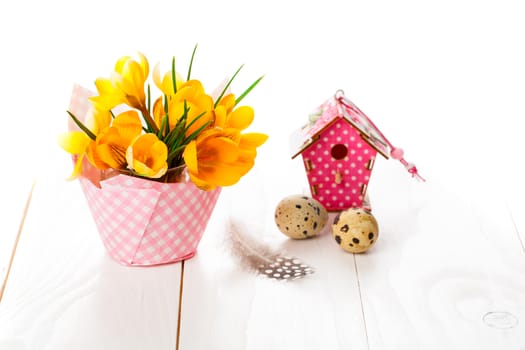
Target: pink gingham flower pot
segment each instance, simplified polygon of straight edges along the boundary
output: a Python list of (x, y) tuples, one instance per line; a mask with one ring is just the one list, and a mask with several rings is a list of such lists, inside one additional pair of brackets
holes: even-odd
[(210, 191), (199, 190), (192, 182), (164, 183), (122, 174), (100, 181), (100, 187), (85, 176), (80, 177), (80, 183), (101, 238), (110, 257), (121, 264), (132, 266), (150, 266), (177, 262), (194, 256), (220, 193), (220, 188)]

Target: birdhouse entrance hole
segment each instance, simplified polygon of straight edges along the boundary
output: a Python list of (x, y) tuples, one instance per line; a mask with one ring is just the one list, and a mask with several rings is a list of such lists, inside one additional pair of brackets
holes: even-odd
[(348, 151), (347, 147), (343, 144), (335, 144), (331, 149), (331, 155), (334, 159), (339, 160), (343, 159), (347, 156), (348, 152)]

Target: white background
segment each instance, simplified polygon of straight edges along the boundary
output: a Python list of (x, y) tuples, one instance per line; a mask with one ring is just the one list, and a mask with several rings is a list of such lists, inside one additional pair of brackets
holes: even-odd
[[(438, 178), (449, 186), (463, 186), (479, 175), (495, 180), (486, 185), (504, 186), (507, 176), (514, 176), (515, 164), (508, 149), (524, 149), (520, 140), (523, 127), (525, 86), (524, 12), (519, 1), (345, 1), (129, 1), (3, 1), (0, 7), (0, 84), (2, 133), (0, 139), (2, 181), (14, 181), (29, 174), (56, 168), (69, 157), (57, 145), (55, 137), (66, 129), (69, 94), (74, 82), (93, 89), (95, 77), (108, 76), (118, 57), (141, 51), (150, 59), (151, 68), (158, 60), (167, 68), (173, 54), (183, 75), (194, 44), (199, 44), (192, 77), (202, 80), (209, 91), (243, 64), (244, 68), (232, 88), (239, 93), (260, 75), (266, 75), (262, 82), (244, 102), (255, 107), (257, 117), (251, 130), (269, 133), (270, 139), (261, 149), (258, 161), (263, 174), (273, 173), (272, 164), (300, 170), (289, 158), (288, 135), (305, 121), (308, 113), (340, 88), (378, 125), (393, 144), (405, 149), (406, 158), (415, 163), (425, 178)], [(491, 142), (495, 133), (508, 136), (505, 142)]]
[[(66, 130), (68, 100), (74, 82), (92, 88), (95, 78), (109, 75), (117, 58), (143, 51), (153, 65), (159, 60), (166, 68), (174, 54), (183, 74), (195, 43), (199, 45), (193, 73), (210, 91), (244, 62), (245, 66), (232, 88), (239, 93), (261, 74), (266, 77), (245, 101), (256, 109), (256, 117), (252, 130), (270, 134), (268, 142), (260, 148), (256, 169), (233, 192), (223, 191), (217, 212), (245, 216), (263, 233), (316, 268), (315, 277), (288, 288), (254, 280), (232, 268), (234, 264), (221, 244), (223, 216), (216, 216), (199, 248), (198, 256), (185, 264), (181, 330), (181, 348), (251, 349), (258, 348), (343, 348), (400, 348), (516, 349), (524, 344), (523, 211), (523, 129), (525, 85), (525, 12), (521, 1), (500, 0), (382, 1), (171, 1), (146, 0), (38, 1), (0, 0), (0, 197), (5, 208), (0, 210), (0, 282), (4, 279), (31, 178), (48, 177), (38, 181), (2, 302), (0, 343), (30, 348), (102, 348), (98, 344), (125, 344), (124, 348), (175, 348), (181, 264), (174, 264), (162, 269), (129, 270), (103, 259), (103, 251), (78, 186), (61, 184), (71, 171), (70, 157), (57, 146), (57, 136)], [(337, 91), (341, 90), (375, 122), (394, 145), (404, 148), (407, 160), (416, 163), (427, 184), (412, 182), (400, 164), (379, 158), (368, 189), (382, 229), (379, 243), (365, 255), (352, 256), (337, 247), (328, 233), (316, 240), (289, 243), (272, 225), (274, 202), (307, 185), (300, 159), (290, 160), (287, 136), (306, 121), (308, 113)], [(508, 311), (521, 321), (514, 330), (489, 329), (481, 320), (488, 311)], [(510, 204), (495, 203), (493, 191), (500, 191)]]

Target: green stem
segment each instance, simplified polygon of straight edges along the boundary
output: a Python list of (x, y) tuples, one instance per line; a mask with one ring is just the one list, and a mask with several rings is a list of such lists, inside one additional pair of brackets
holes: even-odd
[(186, 80), (188, 81), (190, 80), (192, 67), (197, 47), (197, 44), (196, 44), (192, 53), (191, 57), (188, 71), (187, 78)]
[(232, 82), (238, 74), (243, 67), (245, 65), (241, 65), (237, 70), (232, 77), (225, 86), (221, 93), (217, 99), (214, 104), (214, 108), (217, 107), (217, 106), (224, 95), (228, 89)]
[(244, 91), (235, 101), (235, 105), (236, 105), (241, 102), (241, 101), (247, 94), (253, 90), (258, 83), (262, 80), (264, 76), (259, 77), (254, 83), (251, 84), (249, 88)]
[(175, 61), (175, 57), (173, 57), (172, 60), (172, 72), (171, 70), (172, 77), (173, 93), (176, 94), (177, 92), (176, 76)]
[(74, 115), (69, 111), (67, 111), (67, 112), (73, 120), (78, 127), (84, 132), (85, 132), (88, 137), (93, 140), (96, 140), (96, 135), (92, 132)]
[(152, 118), (149, 112), (145, 106), (141, 105), (139, 109), (141, 112), (147, 124), (149, 129), (151, 129), (154, 133), (158, 133), (159, 130), (155, 122)]

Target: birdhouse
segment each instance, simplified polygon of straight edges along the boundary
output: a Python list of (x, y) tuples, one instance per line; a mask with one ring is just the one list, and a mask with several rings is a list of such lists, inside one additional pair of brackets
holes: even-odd
[(291, 135), (292, 159), (301, 154), (310, 188), (312, 197), (322, 203), (328, 211), (339, 211), (354, 207), (364, 207), (369, 182), (375, 161), (378, 154), (387, 159), (391, 157), (400, 161), (412, 175), (422, 180), (418, 174), (416, 167), (403, 159), (403, 151), (399, 148), (395, 148), (391, 144), (369, 118), (339, 90), (334, 96), (326, 101), (310, 114), (308, 123), (297, 130)]

